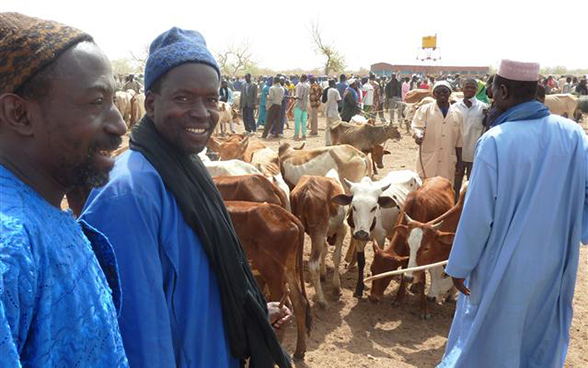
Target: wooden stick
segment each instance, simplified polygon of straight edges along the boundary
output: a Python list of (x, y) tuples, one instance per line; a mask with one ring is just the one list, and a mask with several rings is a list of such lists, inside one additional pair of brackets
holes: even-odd
[(286, 282), (284, 285), (284, 292), (282, 298), (280, 299), (279, 308), (281, 310), (289, 296), (290, 292), (290, 289), (288, 284)]
[(374, 275), (365, 279), (364, 278), (364, 282), (368, 282), (374, 280), (405, 273), (411, 271), (420, 271), (439, 266), (442, 266), (448, 263), (448, 260), (443, 261), (427, 265), (392, 271), (385, 272), (380, 274)]

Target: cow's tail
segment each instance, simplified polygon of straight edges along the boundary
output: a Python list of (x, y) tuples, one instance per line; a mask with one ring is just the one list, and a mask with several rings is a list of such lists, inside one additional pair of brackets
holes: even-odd
[(304, 276), (303, 257), (304, 247), (305, 231), (304, 227), (300, 221), (296, 221), (297, 226), (299, 231), (299, 239), (297, 259), (297, 266), (299, 274), (301, 293), (306, 302), (306, 308), (305, 312), (306, 318), (306, 327), (307, 333), (309, 336), (312, 326), (312, 317), (310, 311), (310, 303), (306, 293)]

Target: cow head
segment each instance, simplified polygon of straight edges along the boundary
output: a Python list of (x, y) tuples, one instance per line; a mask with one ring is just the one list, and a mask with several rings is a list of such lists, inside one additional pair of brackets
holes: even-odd
[(233, 123), (238, 124), (240, 124), (239, 120), (240, 116), (240, 115), (239, 111), (233, 108), (231, 108), (231, 114)]
[(249, 143), (249, 137), (245, 137), (239, 140), (230, 140), (223, 142), (218, 142), (218, 147), (217, 151), (222, 161), (223, 160), (238, 159), (243, 160), (245, 152), (247, 148)]
[(385, 126), (385, 133), (387, 138), (390, 139), (397, 141), (401, 139), (401, 134), (397, 127), (392, 125), (391, 121), (389, 124)]
[(353, 230), (353, 237), (358, 240), (365, 241), (371, 239), (371, 233), (375, 227), (380, 215), (380, 208), (389, 208), (397, 205), (396, 201), (390, 197), (380, 195), (391, 185), (374, 184), (369, 177), (364, 177), (360, 183), (354, 183), (344, 179), (350, 189), (351, 195), (343, 194), (333, 197), (332, 201), (337, 204), (342, 205), (350, 205), (350, 214), (353, 224), (349, 223)]
[[(401, 267), (406, 267), (409, 257), (405, 256), (400, 256), (390, 249), (382, 250), (373, 242), (374, 258), (370, 269), (372, 275), (375, 275), (390, 271), (396, 270)], [(370, 293), (368, 297), (370, 301), (377, 302), (381, 300), (384, 292), (392, 279), (392, 275), (391, 277), (384, 278), (372, 281), (372, 285)]]
[(372, 148), (371, 155), (372, 153), (372, 158), (377, 167), (380, 169), (384, 168), (383, 161), (383, 156), (387, 154), (391, 154), (392, 153), (387, 150), (386, 150), (380, 145), (376, 145)]
[[(455, 233), (439, 231), (444, 221), (437, 223), (423, 223), (413, 220), (405, 213), (407, 224), (401, 224), (396, 226), (395, 230), (407, 239), (410, 251), (410, 255), (408, 263), (408, 268), (416, 267), (419, 265), (425, 265), (445, 260), (449, 254)], [(409, 271), (404, 274), (405, 279), (413, 282), (413, 272)], [(417, 278), (422, 274), (417, 273)], [(414, 280), (415, 283), (420, 280)]]

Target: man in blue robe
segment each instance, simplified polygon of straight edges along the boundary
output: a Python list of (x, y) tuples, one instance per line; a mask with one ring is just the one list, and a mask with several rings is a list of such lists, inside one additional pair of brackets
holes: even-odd
[(114, 164), (108, 153), (120, 145), (126, 126), (114, 104), (115, 84), (109, 60), (87, 34), (68, 26), (15, 13), (0, 13), (0, 367), (128, 367), (117, 320), (117, 313), (121, 296), (115, 257), (111, 246), (102, 234), (84, 222), (77, 223), (70, 211), (61, 211), (61, 202), (67, 192), (77, 186), (90, 187), (104, 184)]
[(578, 264), (580, 242), (588, 243), (588, 141), (582, 129), (572, 121), (550, 113), (544, 105), (534, 100), (539, 72), (539, 64), (503, 60), (493, 83), (494, 103), (502, 112), (489, 131), (480, 138), (476, 151), (474, 166), (463, 210), (446, 270), (462, 294), (459, 298), (444, 357), (438, 367), (563, 367), (569, 342), (569, 331), (572, 318), (572, 304)]
[[(221, 198), (205, 168), (195, 154), (203, 149), (219, 119), (217, 104), (220, 70), (200, 33), (174, 27), (156, 38), (151, 45), (145, 71), (146, 115), (132, 131), (129, 150), (118, 158), (109, 183), (101, 189), (92, 191), (81, 217), (104, 232), (112, 242), (119, 264), (124, 298), (119, 322), (126, 352), (132, 367), (238, 367), (241, 360), (250, 359), (250, 367), (290, 366), (289, 360), (281, 348), (271, 327), (266, 303), (254, 280)], [(290, 317), (288, 310), (279, 310), (270, 317), (276, 328)]]

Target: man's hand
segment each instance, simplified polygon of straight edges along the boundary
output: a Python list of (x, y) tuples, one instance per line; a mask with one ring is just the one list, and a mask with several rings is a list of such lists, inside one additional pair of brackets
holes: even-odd
[(419, 130), (417, 130), (414, 134), (413, 136), (417, 145), (421, 145), (423, 142), (424, 138), (424, 134)]
[(456, 174), (460, 174), (463, 175), (465, 172), (465, 162), (461, 160), (458, 160), (456, 163)]
[(470, 294), (470, 290), (464, 285), (464, 280), (466, 279), (460, 278), (456, 278), (452, 277), (452, 280), (455, 287), (462, 293), (467, 296), (471, 295)]
[(279, 306), (280, 302), (271, 302), (267, 304), (270, 324), (278, 331), (282, 328), (280, 327), (287, 325), (291, 321), (292, 317), (292, 312), (284, 305), (280, 310)]

